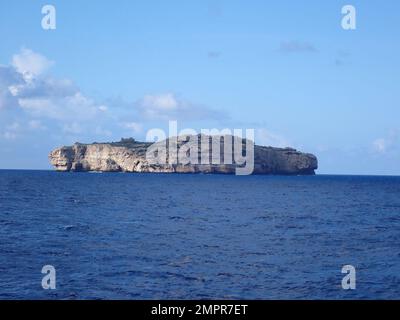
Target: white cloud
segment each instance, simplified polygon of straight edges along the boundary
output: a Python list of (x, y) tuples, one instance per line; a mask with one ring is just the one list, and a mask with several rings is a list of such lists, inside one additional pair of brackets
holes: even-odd
[(12, 67), (3, 66), (0, 65), (0, 110), (8, 108), (17, 106), (18, 102), (13, 93), (13, 87), (25, 82), (22, 77), (19, 73), (17, 73)]
[[(84, 94), (74, 82), (69, 79), (63, 79), (52, 76), (46, 72), (55, 63), (44, 56), (29, 49), (23, 49), (13, 56), (11, 65), (5, 66), (0, 64), (0, 113), (1, 111), (0, 137), (11, 139), (21, 135), (44, 134), (45, 129), (49, 136), (56, 136), (58, 140), (75, 134), (84, 139), (89, 136), (100, 140), (124, 129), (135, 134), (142, 134), (146, 122), (157, 120), (214, 120), (227, 119), (227, 115), (202, 105), (195, 104), (170, 92), (158, 94), (148, 94), (133, 103), (101, 104), (94, 99)], [(21, 124), (21, 129), (6, 128), (8, 123), (12, 122), (16, 117)]]
[[(0, 138), (13, 139), (19, 136), (42, 132), (47, 129), (52, 136), (59, 134), (66, 135), (79, 134), (82, 138), (86, 136), (103, 137), (112, 135), (110, 128), (119, 126), (118, 116), (108, 112), (108, 107), (87, 96), (69, 79), (56, 78), (46, 73), (53, 63), (45, 57), (28, 49), (23, 49), (20, 53), (13, 55), (12, 64), (8, 66), (0, 65), (0, 111), (2, 115), (0, 126)], [(17, 117), (23, 125), (18, 129), (6, 123)]]
[(70, 79), (57, 79), (49, 77), (44, 78), (36, 79), (13, 85), (9, 86), (10, 92), (15, 96), (21, 98), (48, 97), (55, 98), (60, 98), (68, 96), (72, 96), (79, 92), (79, 90)]
[(24, 48), (17, 54), (13, 55), (12, 60), (12, 65), (16, 70), (18, 72), (24, 76), (24, 79), (29, 81), (38, 76), (42, 74), (50, 68), (55, 62), (49, 60), (44, 56), (29, 49)]
[(70, 121), (75, 118), (85, 122), (108, 110), (106, 106), (98, 104), (92, 99), (84, 95), (74, 83), (68, 79), (59, 79), (44, 74), (51, 66), (53, 62), (49, 60), (44, 56), (29, 49), (23, 49), (12, 57), (12, 66), (0, 66), (0, 109), (17, 109), (22, 110), (27, 114), (36, 118), (46, 118), (61, 121)]

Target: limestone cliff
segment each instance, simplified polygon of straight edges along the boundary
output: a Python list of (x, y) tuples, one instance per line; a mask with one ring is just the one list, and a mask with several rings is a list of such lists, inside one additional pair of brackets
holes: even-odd
[[(199, 161), (184, 164), (178, 161), (169, 161), (167, 154), (167, 162), (161, 163), (154, 162), (148, 155), (150, 150), (159, 144), (138, 142), (133, 139), (123, 139), (119, 142), (86, 144), (76, 143), (72, 146), (66, 146), (58, 148), (51, 152), (49, 156), (50, 161), (57, 171), (91, 171), (114, 172), (148, 172), (177, 173), (235, 173), (235, 169), (242, 164), (234, 160), (230, 163), (224, 161), (227, 156), (223, 154), (224, 148), (224, 140), (228, 137), (234, 141), (239, 140), (243, 147), (243, 156), (252, 148), (246, 148), (246, 142), (250, 144), (249, 140), (226, 136), (220, 140), (221, 161), (216, 164), (212, 159), (211, 143), (207, 148), (201, 148), (202, 141), (211, 141), (211, 136), (186, 136), (175, 144), (171, 143), (171, 138), (163, 141), (167, 147), (166, 151), (169, 155), (169, 148), (175, 147), (189, 156), (191, 152)], [(257, 174), (272, 174), (295, 175), (299, 174), (310, 175), (314, 173), (318, 166), (317, 159), (314, 155), (300, 152), (291, 148), (279, 148), (259, 146), (253, 144), (254, 162), (252, 173)], [(193, 149), (188, 148), (188, 140), (199, 142)], [(210, 157), (209, 163), (204, 164), (204, 161), (200, 161), (202, 157)]]

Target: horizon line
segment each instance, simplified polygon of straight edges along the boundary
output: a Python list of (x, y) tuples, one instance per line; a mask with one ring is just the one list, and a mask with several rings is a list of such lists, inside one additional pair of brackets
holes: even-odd
[[(400, 177), (400, 174), (368, 174), (346, 173), (315, 173), (315, 175), (288, 175), (280, 174), (282, 175), (276, 174), (251, 174), (247, 176), (308, 176), (348, 176), (355, 176), (390, 177)], [(66, 173), (62, 172), (52, 169), (31, 169), (23, 168), (25, 169), (17, 168), (0, 168), (0, 171), (44, 171), (55, 172)], [(113, 172), (103, 171), (102, 173), (120, 173), (143, 174), (159, 174), (161, 173), (143, 172)], [(170, 174), (199, 175), (198, 173), (178, 173), (163, 173), (170, 175)], [(90, 171), (83, 171), (81, 172), (70, 172), (73, 173), (90, 173)], [(223, 174), (215, 174), (209, 173), (203, 175), (225, 175)], [(71, 171), (66, 172), (67, 173)], [(228, 175), (230, 174), (225, 174)]]

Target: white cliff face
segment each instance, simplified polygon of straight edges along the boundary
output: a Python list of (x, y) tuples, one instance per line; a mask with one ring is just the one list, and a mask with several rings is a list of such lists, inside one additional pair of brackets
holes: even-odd
[(145, 157), (128, 148), (109, 145), (111, 144), (98, 144), (86, 145), (76, 144), (70, 147), (62, 147), (52, 151), (49, 157), (52, 164), (57, 171), (106, 171), (115, 172), (122, 171), (135, 172), (135, 171), (139, 164), (145, 161)]
[[(230, 174), (235, 173), (236, 164), (188, 164), (184, 165), (180, 164), (158, 164), (146, 159), (146, 152), (152, 144), (148, 143), (137, 142), (132, 139), (128, 139), (115, 143), (105, 143), (83, 144), (76, 143), (72, 146), (65, 146), (54, 150), (50, 153), (49, 158), (51, 163), (57, 171), (91, 171), (114, 172), (150, 172), (173, 173), (225, 173)], [(282, 149), (278, 148), (254, 146), (254, 174), (313, 174), (318, 165), (316, 156), (309, 154), (305, 154), (289, 148)], [(206, 149), (201, 150), (199, 145), (198, 154), (199, 160)], [(185, 144), (181, 141), (178, 145), (178, 151)], [(221, 150), (224, 150), (223, 145), (221, 141)], [(168, 139), (166, 144), (169, 145)]]

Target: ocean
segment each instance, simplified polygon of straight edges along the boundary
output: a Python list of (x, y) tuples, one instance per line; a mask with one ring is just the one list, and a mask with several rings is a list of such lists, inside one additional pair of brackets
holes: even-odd
[[(0, 175), (0, 299), (400, 299), (400, 177), (319, 175), (313, 176), (244, 176), (222, 175), (93, 173), (60, 173), (49, 171), (23, 171), (1, 170)], [(342, 289), (342, 267), (349, 264), (355, 267), (356, 273), (356, 290)], [(55, 266), (56, 274), (56, 289), (42, 289), (43, 265)]]

